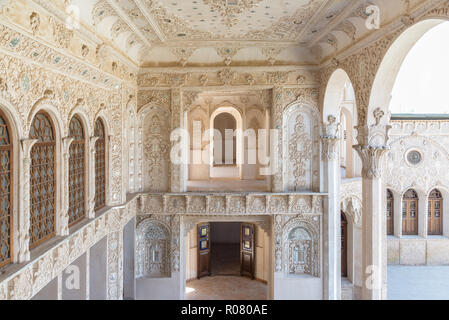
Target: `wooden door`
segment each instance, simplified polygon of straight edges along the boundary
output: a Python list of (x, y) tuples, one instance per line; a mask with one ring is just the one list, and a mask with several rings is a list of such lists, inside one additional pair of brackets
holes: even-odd
[(347, 277), (347, 221), (345, 216), (344, 213), (341, 213), (341, 276), (343, 277)]
[(197, 266), (197, 278), (199, 279), (202, 277), (211, 275), (211, 252), (210, 229), (210, 223), (203, 223), (198, 225), (198, 243)]
[(402, 210), (402, 235), (418, 235), (418, 198), (417, 194), (414, 190), (410, 189), (405, 193), (403, 197)]
[(255, 228), (253, 224), (241, 223), (241, 241), (240, 252), (241, 250), (240, 257), (240, 272), (241, 276), (247, 276), (254, 280), (255, 256)]
[(428, 235), (442, 235), (442, 196), (440, 192), (435, 188), (429, 195), (428, 206)]
[(387, 188), (387, 235), (394, 235), (394, 202), (393, 193), (389, 190)]

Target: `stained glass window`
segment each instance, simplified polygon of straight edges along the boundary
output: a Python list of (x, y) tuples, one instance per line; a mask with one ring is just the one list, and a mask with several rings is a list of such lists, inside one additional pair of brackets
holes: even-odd
[(96, 142), (95, 147), (96, 152), (95, 157), (95, 210), (101, 209), (105, 206), (106, 200), (106, 143), (104, 126), (102, 120), (98, 119), (95, 124), (95, 136), (99, 138)]
[(69, 226), (70, 226), (81, 220), (85, 217), (85, 179), (86, 175), (85, 164), (85, 140), (83, 127), (79, 118), (75, 115), (70, 122), (69, 129), (69, 135), (74, 139), (70, 146), (69, 153), (69, 207), (68, 211), (69, 221)]
[(0, 111), (0, 268), (6, 265), (11, 261), (12, 251), (12, 202), (11, 198), (12, 178), (12, 144), (10, 138), (8, 124)]
[(55, 139), (53, 126), (50, 118), (46, 113), (40, 112), (35, 116), (30, 129), (30, 138), (39, 140), (34, 145), (31, 150), (30, 185), (30, 213), (31, 217), (30, 230), (30, 248), (34, 247), (55, 234), (55, 187), (56, 183), (55, 179)]

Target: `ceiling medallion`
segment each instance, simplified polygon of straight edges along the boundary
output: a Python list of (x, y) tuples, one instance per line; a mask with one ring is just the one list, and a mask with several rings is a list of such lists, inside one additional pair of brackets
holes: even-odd
[(220, 0), (203, 0), (204, 3), (211, 6), (213, 9), (218, 11), (221, 15), (223, 19), (222, 20), (223, 24), (230, 28), (231, 27), (238, 23), (237, 15), (241, 14), (245, 10), (249, 10), (255, 6), (264, 0), (224, 0), (226, 1)]

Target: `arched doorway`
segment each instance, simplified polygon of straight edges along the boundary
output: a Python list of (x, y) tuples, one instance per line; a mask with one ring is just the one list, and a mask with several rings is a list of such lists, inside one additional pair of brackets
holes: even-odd
[(237, 128), (236, 119), (229, 113), (225, 112), (216, 116), (214, 120), (214, 127), (216, 131), (214, 131), (214, 166), (237, 166), (236, 155), (236, 137), (234, 133)]
[[(445, 22), (445, 20), (439, 19), (428, 19), (417, 23), (410, 27), (401, 34), (390, 47), (383, 58), (375, 77), (370, 95), (368, 112), (366, 120), (368, 124), (372, 124), (376, 122), (373, 111), (379, 108), (387, 115), (390, 110), (390, 102), (393, 100), (391, 96), (406, 58), (415, 46), (426, 34), (437, 26)], [(384, 117), (380, 119), (383, 124), (389, 121), (388, 117)], [(429, 48), (428, 54), (433, 50)], [(424, 55), (422, 62), (426, 57)], [(445, 38), (442, 38), (443, 43)]]
[(210, 138), (212, 151), (210, 155), (210, 178), (229, 179), (242, 179), (242, 174), (243, 134), (243, 120), (241, 112), (235, 106), (223, 106), (216, 109), (212, 114), (210, 118)]
[(200, 300), (205, 299), (220, 300), (224, 299), (257, 300), (271, 299), (273, 293), (272, 280), (270, 276), (273, 267), (272, 262), (271, 234), (265, 226), (267, 222), (266, 218), (261, 216), (247, 217), (223, 217), (219, 216), (207, 217), (198, 216), (186, 218), (184, 228), (184, 255), (183, 272), (185, 281), (184, 298), (188, 300)]

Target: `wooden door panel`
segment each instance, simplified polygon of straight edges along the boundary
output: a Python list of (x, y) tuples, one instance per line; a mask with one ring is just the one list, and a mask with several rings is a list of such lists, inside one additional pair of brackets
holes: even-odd
[(198, 224), (198, 238), (197, 271), (197, 278), (199, 279), (205, 276), (210, 276), (211, 272), (211, 263), (210, 230), (210, 224), (208, 223)]
[(241, 228), (240, 261), (240, 272), (242, 276), (247, 276), (254, 280), (255, 258), (255, 226), (252, 224), (241, 223)]

